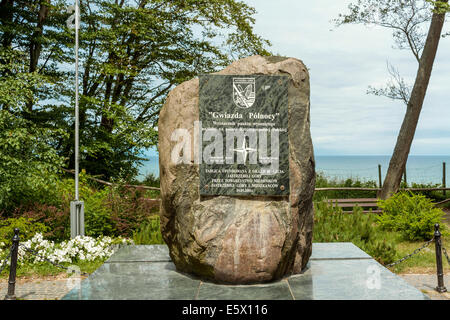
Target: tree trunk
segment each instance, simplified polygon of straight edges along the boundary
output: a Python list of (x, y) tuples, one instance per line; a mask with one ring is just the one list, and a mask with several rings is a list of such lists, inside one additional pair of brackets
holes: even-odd
[(388, 198), (393, 194), (398, 191), (401, 181), (417, 126), (418, 121), (423, 104), (438, 46), (445, 18), (445, 13), (440, 13), (434, 12), (433, 15), (426, 41), (420, 61), (418, 70), (413, 89), (407, 106), (407, 110), (398, 136), (396, 144), (389, 166), (388, 171), (381, 190), (378, 195), (379, 198), (384, 199)]
[(14, 0), (0, 0), (0, 21), (3, 27), (3, 35), (1, 39), (1, 45), (5, 48), (10, 48), (13, 40), (14, 36), (13, 32), (11, 30), (11, 26), (13, 22), (13, 14)]
[[(32, 73), (36, 71), (42, 49), (42, 40), (39, 38), (43, 36), (44, 23), (47, 18), (49, 9), (46, 3), (42, 2), (39, 10), (38, 15), (37, 24), (31, 38), (29, 46), (29, 55), (30, 59), (29, 66), (29, 72)], [(27, 111), (32, 113), (33, 109), (33, 96), (27, 101)]]

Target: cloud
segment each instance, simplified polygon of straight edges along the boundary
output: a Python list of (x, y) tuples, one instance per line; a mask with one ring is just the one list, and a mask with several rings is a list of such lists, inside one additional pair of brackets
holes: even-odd
[[(301, 59), (309, 69), (311, 81), (311, 131), (316, 154), (392, 154), (406, 108), (401, 102), (365, 94), (369, 85), (381, 88), (389, 78), (386, 66), (387, 60), (396, 67), (404, 77), (412, 83), (417, 71), (417, 63), (409, 51), (393, 49), (392, 33), (389, 29), (359, 25), (349, 25), (336, 28), (330, 21), (345, 11), (351, 1), (345, 0), (340, 1), (328, 0), (317, 1), (271, 0), (246, 0), (245, 2), (257, 9), (255, 32), (273, 42), (272, 51), (285, 56), (292, 56)], [(428, 90), (410, 154), (450, 154), (450, 149), (450, 105), (450, 92), (448, 88), (450, 69), (450, 40), (445, 38), (441, 40)]]

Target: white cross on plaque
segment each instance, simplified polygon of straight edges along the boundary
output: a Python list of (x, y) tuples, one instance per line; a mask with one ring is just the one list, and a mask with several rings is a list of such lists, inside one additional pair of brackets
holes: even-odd
[(243, 143), (241, 149), (234, 149), (234, 151), (239, 152), (243, 154), (244, 162), (245, 164), (247, 161), (247, 157), (249, 153), (249, 151), (256, 151), (256, 149), (250, 148), (248, 148), (246, 143), (246, 139), (243, 139)]

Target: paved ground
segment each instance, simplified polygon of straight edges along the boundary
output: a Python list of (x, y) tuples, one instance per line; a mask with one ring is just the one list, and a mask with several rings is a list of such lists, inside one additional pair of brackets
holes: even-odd
[[(16, 295), (18, 299), (33, 300), (57, 300), (61, 298), (70, 291), (70, 286), (75, 283), (70, 279), (59, 277), (45, 277), (47, 278), (27, 279), (19, 279), (16, 285)], [(440, 294), (433, 289), (436, 287), (437, 283), (436, 275), (418, 274), (403, 274), (405, 275), (400, 275), (403, 279), (426, 294), (433, 300), (450, 300), (450, 292)], [(0, 299), (3, 299), (7, 292), (7, 279), (2, 279), (0, 283)], [(446, 286), (450, 291), (450, 275), (445, 275), (444, 282)]]
[[(19, 279), (16, 284), (16, 295), (17, 299), (32, 300), (56, 300), (62, 298), (72, 287), (76, 283), (73, 279), (64, 277), (65, 276)], [(0, 284), (0, 299), (4, 299), (7, 292), (8, 283), (7, 279), (1, 279)]]
[[(450, 293), (448, 292), (440, 294), (434, 289), (437, 285), (437, 277), (434, 273), (433, 275), (427, 274), (404, 274), (400, 275), (403, 279), (412, 285), (420, 290), (427, 295), (433, 300), (450, 300)], [(444, 275), (444, 284), (450, 292), (450, 275)]]
[[(68, 278), (64, 273), (58, 276), (33, 278), (21, 278), (17, 281), (16, 288), (16, 295), (18, 299), (33, 300), (51, 300), (60, 299), (66, 295), (75, 285), (79, 284), (84, 277), (76, 278)], [(333, 277), (330, 273), (336, 271), (335, 263), (342, 263), (341, 259), (333, 260), (333, 254), (338, 258), (344, 256), (353, 257), (348, 263), (359, 267), (372, 259), (367, 259), (367, 254), (358, 249), (354, 245), (350, 248), (345, 247), (343, 243), (334, 243), (332, 244), (314, 244), (316, 247), (322, 245), (321, 249), (317, 248), (311, 258), (311, 262), (324, 264), (316, 276), (314, 284), (315, 289), (320, 291), (320, 286), (324, 285), (328, 286)], [(152, 251), (147, 248), (149, 246), (131, 246), (128, 248), (123, 248), (107, 261), (103, 267), (107, 267), (109, 273), (113, 276), (126, 277), (143, 271), (141, 270), (131, 270), (131, 273), (120, 270), (119, 265), (122, 260), (126, 261), (130, 260), (138, 262), (139, 259), (143, 259), (143, 263), (155, 262), (162, 263), (170, 261), (167, 248), (164, 246), (151, 246)], [(439, 294), (434, 289), (437, 284), (437, 279), (435, 274), (403, 274), (399, 276), (410, 284), (424, 293), (434, 300), (450, 300), (450, 293)], [(7, 279), (4, 277), (0, 279), (0, 299), (4, 298), (7, 292)], [(450, 291), (450, 274), (447, 274), (444, 279), (445, 284)], [(164, 282), (160, 285), (152, 287), (164, 289)], [(354, 285), (360, 284), (356, 279)], [(144, 275), (145, 282), (149, 278)], [(131, 264), (127, 263), (126, 265), (128, 269)], [(324, 268), (331, 263), (328, 269)], [(93, 275), (93, 281), (95, 282), (95, 276)], [(164, 268), (162, 271), (169, 272)]]

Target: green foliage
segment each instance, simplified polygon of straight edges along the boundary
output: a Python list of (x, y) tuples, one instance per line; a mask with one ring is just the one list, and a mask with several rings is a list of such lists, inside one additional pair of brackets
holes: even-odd
[(423, 28), (425, 23), (431, 21), (432, 11), (432, 6), (428, 1), (418, 0), (358, 0), (348, 5), (348, 12), (345, 14), (340, 14), (334, 21), (338, 26), (346, 24), (356, 24), (373, 25), (382, 27), (392, 29), (394, 42), (399, 49), (410, 49), (414, 55), (419, 56), (423, 48), (426, 35)]
[(10, 243), (14, 235), (14, 229), (17, 228), (19, 229), (19, 233), (20, 241), (25, 241), (30, 239), (34, 234), (39, 233), (45, 233), (49, 228), (43, 224), (30, 219), (23, 217), (19, 218), (11, 218), (0, 220), (0, 242)]
[(55, 186), (57, 175), (58, 165), (62, 165), (62, 160), (56, 153), (43, 139), (48, 138), (47, 132), (37, 128), (30, 122), (20, 118), (5, 110), (0, 110), (0, 210), (6, 210), (14, 206), (35, 201), (46, 201), (51, 197)]
[(356, 207), (352, 213), (344, 213), (341, 208), (332, 206), (325, 201), (320, 201), (315, 203), (315, 223), (314, 228), (313, 241), (318, 242), (352, 242), (380, 262), (386, 264), (394, 261), (396, 256), (396, 251), (394, 246), (392, 237), (381, 230), (376, 224), (376, 218), (371, 214), (363, 214), (361, 208)]
[(405, 239), (414, 240), (429, 240), (433, 235), (435, 223), (440, 223), (445, 234), (445, 225), (442, 224), (442, 217), (444, 213), (441, 209), (435, 208), (431, 200), (420, 194), (416, 195), (410, 192), (400, 192), (385, 200), (378, 200), (378, 206), (384, 211), (378, 218), (379, 223), (385, 230), (399, 231)]
[[(450, 196), (450, 192), (447, 191), (444, 196), (443, 191), (422, 191), (418, 192), (413, 192), (416, 194), (421, 194), (425, 196), (435, 202), (443, 201), (444, 200), (449, 198)], [(420, 183), (421, 184), (416, 183), (412, 183), (410, 188), (438, 188), (442, 187), (442, 184), (434, 183), (426, 183), (428, 184)]]
[(115, 228), (115, 224), (111, 217), (111, 213), (106, 205), (110, 191), (107, 189), (103, 189), (91, 194), (84, 199), (85, 205), (85, 230), (86, 235), (91, 236), (98, 236), (102, 235), (106, 236), (110, 236), (114, 235)]
[(448, 12), (450, 12), (450, 3), (449, 5), (448, 1), (434, 0), (424, 0), (427, 2), (431, 4), (433, 4), (433, 12), (439, 13), (440, 14), (444, 14)]
[(150, 216), (158, 212), (159, 208), (159, 203), (151, 200), (148, 191), (136, 188), (130, 188), (114, 187), (109, 189), (110, 191), (107, 202), (105, 204), (111, 214), (111, 218), (114, 222), (115, 230), (115, 235), (125, 237), (131, 237), (134, 230), (138, 229), (145, 220)]
[[(316, 172), (316, 188), (335, 187), (348, 187), (371, 188), (376, 188), (378, 187), (375, 181), (369, 181), (363, 182), (356, 178), (348, 178), (344, 180), (331, 179), (326, 176), (320, 172)], [(315, 192), (314, 197), (315, 202), (324, 199), (354, 198), (372, 198), (376, 197), (376, 191), (345, 190), (341, 191), (319, 191)]]
[(70, 200), (63, 198), (60, 205), (51, 205), (35, 203), (25, 208), (17, 209), (14, 213), (14, 217), (19, 218), (24, 217), (43, 224), (47, 227), (47, 231), (42, 233), (48, 240), (59, 241), (67, 239), (70, 237)]
[(155, 215), (150, 217), (145, 221), (142, 224), (139, 229), (133, 232), (133, 236), (132, 238), (135, 244), (139, 245), (158, 244), (164, 244), (161, 233), (160, 228), (160, 219), (158, 215)]
[[(177, 85), (200, 74), (216, 71), (237, 58), (257, 54), (268, 55), (269, 42), (255, 34), (253, 28), (255, 10), (240, 0), (176, 0), (170, 1), (150, 0), (126, 1), (104, 0), (87, 0), (80, 6), (81, 22), (79, 37), (80, 79), (80, 97), (79, 102), (81, 167), (86, 168), (89, 173), (99, 175), (104, 179), (119, 178), (129, 179), (136, 175), (139, 162), (143, 160), (142, 150), (156, 144), (157, 140), (156, 126), (160, 109), (169, 91)], [(24, 0), (3, 2), (0, 17), (0, 110), (12, 112), (17, 118), (29, 120), (36, 128), (57, 131), (53, 140), (41, 136), (41, 141), (52, 147), (64, 160), (65, 167), (74, 168), (73, 128), (74, 72), (68, 65), (73, 65), (73, 51), (74, 31), (65, 25), (70, 15), (67, 11), (67, 0), (35, 1)], [(19, 159), (24, 162), (27, 155)]]
[[(62, 176), (57, 176), (57, 180), (52, 187), (52, 191), (46, 196), (44, 203), (37, 201), (30, 203), (23, 204), (15, 209), (12, 214), (15, 217), (26, 217), (44, 224), (49, 228), (44, 235), (47, 239), (54, 241), (67, 240), (70, 236), (70, 201), (74, 200), (74, 190), (75, 188), (74, 179), (63, 178)], [(99, 206), (96, 202), (96, 196), (97, 191), (90, 186), (87, 181), (87, 177), (83, 169), (79, 178), (79, 189), (81, 200), (89, 199), (85, 206), (96, 208)], [(91, 210), (85, 208), (85, 212), (86, 232), (91, 236), (90, 229), (98, 231), (100, 225), (94, 220), (95, 212), (91, 216)], [(104, 235), (101, 231), (98, 235)], [(105, 228), (109, 228), (106, 224)]]
[[(119, 237), (131, 237), (134, 230), (138, 229), (147, 218), (158, 213), (159, 203), (155, 200), (155, 191), (149, 191), (139, 188), (125, 188), (120, 186), (104, 187), (99, 188), (97, 184), (88, 179), (86, 173), (82, 170), (79, 181), (80, 200), (84, 201), (85, 207), (85, 234), (94, 237), (102, 236)], [(50, 199), (45, 203), (34, 202), (17, 207), (11, 214), (15, 218), (24, 217), (43, 224), (48, 227), (44, 234), (45, 238), (54, 241), (67, 240), (70, 236), (70, 203), (74, 198), (74, 179), (60, 178), (56, 183)]]
[[(168, 92), (175, 86), (202, 73), (207, 73), (229, 64), (231, 59), (230, 54), (239, 57), (257, 53), (268, 54), (264, 48), (267, 42), (253, 33), (252, 27), (254, 10), (243, 2), (233, 0), (193, 1), (178, 0), (172, 1), (126, 1), (118, 3), (112, 0), (102, 1), (88, 0), (81, 12), (82, 27), (80, 49), (85, 69), (79, 115), (87, 121), (80, 127), (85, 156), (82, 160), (82, 166), (92, 173), (102, 174), (104, 178), (117, 177), (128, 179), (137, 173), (136, 163), (142, 160), (141, 150), (156, 144), (157, 132), (154, 128), (157, 122), (159, 111)], [(67, 148), (71, 148), (72, 140), (67, 140)], [(70, 80), (66, 84), (71, 87), (74, 81)]]
[(23, 110), (33, 98), (33, 88), (40, 87), (44, 81), (41, 75), (24, 71), (25, 66), (24, 56), (21, 52), (0, 46), (0, 212), (8, 211), (17, 206), (34, 202), (44, 203), (52, 197), (56, 181), (57, 168), (63, 164), (63, 160), (52, 146), (55, 142), (56, 137), (64, 134), (59, 130), (41, 127), (31, 120), (29, 114)]
[(153, 187), (160, 187), (160, 178), (155, 176), (153, 173), (148, 173), (140, 184)]
[[(47, 262), (43, 262), (38, 264), (26, 262), (24, 263), (19, 263), (17, 267), (16, 273), (18, 278), (25, 277), (48, 276), (66, 275), (68, 277), (72, 276), (72, 274), (61, 268), (55, 266)], [(80, 260), (75, 263), (80, 268), (80, 272), (92, 273), (104, 264), (104, 259), (97, 259), (93, 261)], [(0, 276), (4, 279), (7, 279), (9, 275), (9, 268), (6, 268)], [(59, 263), (67, 267), (73, 265), (73, 263)]]

